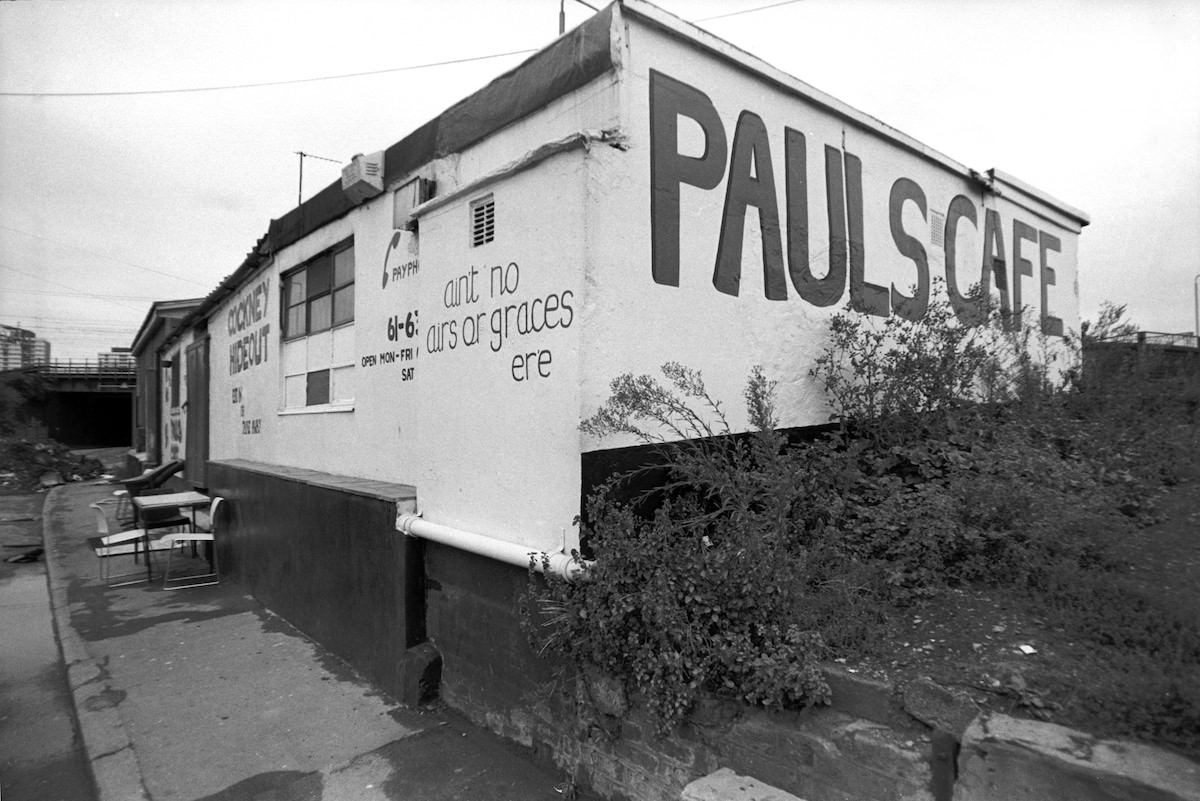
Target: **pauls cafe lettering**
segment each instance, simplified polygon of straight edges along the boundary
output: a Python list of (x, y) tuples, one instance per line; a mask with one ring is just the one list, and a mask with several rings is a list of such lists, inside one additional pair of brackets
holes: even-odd
[(261, 322), (266, 317), (269, 286), (268, 281), (264, 280), (245, 292), (231, 305), (227, 314), (227, 329), (232, 340), (230, 344), (230, 375), (234, 375), (268, 360), (268, 342), (271, 324)]
[[(764, 293), (769, 300), (788, 300), (788, 281), (802, 300), (818, 308), (839, 304), (849, 286), (849, 303), (855, 312), (885, 317), (893, 314), (913, 321), (922, 318), (927, 310), (930, 291), (930, 257), (923, 242), (903, 227), (905, 204), (912, 204), (929, 225), (931, 213), (944, 216), (945, 284), (956, 315), (967, 325), (979, 319), (979, 310), (966, 289), (976, 282), (987, 293), (994, 275), (1002, 312), (1023, 310), (1024, 277), (1030, 290), (1040, 293), (1040, 327), (1048, 335), (1063, 336), (1063, 320), (1051, 314), (1056, 275), (1050, 254), (1063, 250), (1059, 237), (1015, 216), (1011, 221), (1009, 260), (1006, 256), (1006, 230), (998, 210), (980, 207), (966, 194), (955, 194), (943, 213), (929, 208), (924, 188), (911, 177), (897, 176), (886, 199), (889, 233), (896, 252), (882, 254), (884, 259), (906, 259), (913, 278), (911, 295), (895, 285), (887, 287), (868, 282), (864, 229), (863, 163), (859, 156), (827, 144), (823, 146), (824, 178), (829, 236), (827, 273), (816, 276), (810, 263), (807, 136), (799, 130), (784, 126), (782, 170), (775, 165), (764, 118), (750, 110), (740, 111), (730, 146), (726, 128), (710, 97), (699, 89), (652, 69), (649, 84), (651, 160), (652, 278), (658, 285), (680, 286), (680, 203), (682, 185), (710, 191), (727, 181), (712, 279), (715, 290), (736, 297), (740, 291), (744, 230), (748, 210), (757, 211), (761, 231)], [(970, 254), (958, 254), (959, 227), (979, 226), (982, 211), (983, 245), (976, 269), (959, 276), (956, 259), (966, 262)], [(679, 117), (695, 122), (704, 136), (704, 152), (697, 157), (679, 152)], [(778, 193), (781, 172), (784, 199), (782, 219)]]

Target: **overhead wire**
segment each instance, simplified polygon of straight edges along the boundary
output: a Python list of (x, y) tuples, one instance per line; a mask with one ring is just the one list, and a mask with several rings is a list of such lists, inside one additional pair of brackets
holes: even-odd
[(15, 289), (5, 287), (4, 294), (24, 294), (57, 297), (90, 297), (98, 299), (118, 299), (140, 301), (151, 301), (162, 300), (156, 296), (137, 296), (121, 294), (107, 294), (89, 293), (80, 291), (70, 292), (57, 292), (41, 290)]
[[(31, 97), (40, 98), (63, 97), (109, 97), (178, 94), (262, 88), (364, 77), (469, 63), (537, 52), (538, 48), (526, 48), (518, 50), (411, 65), (325, 76), (236, 84), (158, 89), (62, 92), (26, 92), (0, 91), (0, 97)], [(775, 3), (697, 19), (688, 20), (693, 23), (705, 22), (762, 11), (804, 1), (800, 0), (783, 0)], [(590, 4), (582, 3), (594, 9)]]
[[(140, 90), (78, 92), (24, 92), (0, 91), (0, 97), (105, 97), (194, 93), (282, 86), (354, 78), (448, 66), (527, 54), (537, 52), (537, 47), (518, 50), (375, 70), (313, 77), (239, 84)], [(119, 300), (151, 300), (124, 295), (108, 295), (85, 292), (37, 274), (0, 264), (1, 268), (33, 277), (54, 285), (70, 289), (70, 293), (39, 292), (35, 290), (10, 290), (32, 294), (60, 295), (85, 297), (140, 311)], [(90, 251), (74, 244), (0, 224), (0, 228), (65, 246), (97, 257), (206, 288), (210, 285), (192, 279)], [(752, 8), (691, 20), (694, 24), (753, 13), (796, 3), (804, 0), (784, 0)], [(66, 329), (58, 336), (68, 336), (86, 326), (94, 331), (133, 332), (136, 328), (106, 328), (81, 324), (74, 320), (67, 320), (75, 327)], [(57, 328), (49, 319), (38, 315), (27, 315), (26, 319), (43, 320), (43, 327)], [(0, 316), (11, 317), (20, 316), (4, 314)]]
[(202, 287), (209, 288), (210, 284), (197, 281), (193, 279), (159, 270), (125, 260), (116, 258), (92, 251), (62, 240), (18, 229), (0, 223), (0, 228), (16, 233), (54, 243), (100, 258), (133, 267), (142, 270), (178, 280), (188, 282)]
[(536, 52), (538, 48), (529, 48), (515, 51), (390, 68), (335, 75), (241, 84), (144, 90), (78, 92), (18, 92), (0, 91), (0, 96), (45, 98), (50, 97), (100, 97), (177, 94), (260, 88), (318, 82), (370, 76), (481, 61)]
[(54, 285), (69, 289), (89, 297), (136, 311), (143, 311), (139, 308), (119, 301), (120, 300), (111, 299), (78, 290), (74, 287), (53, 280), (41, 275), (9, 266), (9, 265), (0, 264), (0, 269), (4, 269), (41, 280)]
[(698, 19), (690, 20), (693, 24), (747, 14), (792, 4), (805, 1), (803, 0), (782, 0), (778, 2), (756, 7)]

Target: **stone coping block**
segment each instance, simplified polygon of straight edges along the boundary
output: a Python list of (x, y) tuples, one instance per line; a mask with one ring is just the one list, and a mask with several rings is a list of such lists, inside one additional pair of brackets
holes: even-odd
[(727, 768), (722, 768), (685, 786), (680, 797), (682, 801), (805, 801), (796, 796), (747, 776), (742, 776)]
[(1200, 801), (1200, 764), (1161, 749), (1130, 742), (1105, 740), (1059, 725), (994, 714), (979, 717), (965, 731), (959, 758), (959, 777), (953, 801), (1008, 801), (1024, 797), (1065, 801)]

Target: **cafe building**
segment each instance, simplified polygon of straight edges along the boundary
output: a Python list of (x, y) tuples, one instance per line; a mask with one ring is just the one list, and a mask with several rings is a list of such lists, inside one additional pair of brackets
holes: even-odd
[(518, 604), (531, 554), (548, 555), (550, 569), (570, 573), (584, 494), (633, 440), (593, 438), (579, 431), (621, 373), (654, 374), (668, 361), (699, 370), (736, 430), (748, 430), (740, 394), (755, 364), (776, 382), (780, 424), (798, 428), (823, 424), (830, 413), (808, 369), (823, 347), (827, 321), (837, 312), (919, 319), (936, 291), (969, 320), (968, 288), (982, 282), (999, 302), (1056, 341), (1079, 326), (1077, 245), (1085, 214), (1002, 172), (973, 170), (651, 4), (629, 0), (612, 5), (389, 147), (355, 156), (339, 180), (281, 217), (160, 348), (173, 392), (161, 394), (162, 444), (187, 460), (190, 483), (229, 500), (220, 551), (221, 567), (264, 603), (397, 698), (411, 703), (433, 691), (474, 719), (526, 744), (536, 738), (521, 699), (544, 673), (520, 632)]

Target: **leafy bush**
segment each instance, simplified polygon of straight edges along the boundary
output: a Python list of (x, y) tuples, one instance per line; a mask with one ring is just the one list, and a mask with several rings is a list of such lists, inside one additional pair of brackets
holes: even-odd
[(34, 406), (45, 399), (47, 388), (46, 381), (39, 373), (20, 370), (11, 370), (0, 374), (0, 436), (9, 437), (34, 433), (38, 427)]
[(709, 397), (699, 374), (673, 363), (663, 367), (669, 388), (648, 377), (622, 376), (613, 382), (611, 400), (584, 427), (601, 435), (621, 431), (635, 433), (645, 441), (659, 441), (658, 427), (678, 434), (701, 432), (708, 438), (671, 450), (670, 478), (662, 488), (658, 510), (647, 520), (602, 493), (591, 499), (589, 540), (600, 557), (582, 583), (551, 580), (543, 586), (531, 571), (531, 597), (540, 623), (532, 628), (540, 649), (551, 648), (579, 667), (594, 666), (623, 682), (627, 691), (640, 695), (664, 732), (680, 720), (701, 691), (710, 691), (773, 707), (827, 702), (829, 690), (818, 667), (827, 650), (820, 635), (795, 613), (805, 605), (806, 575), (813, 573), (794, 509), (804, 498), (803, 473), (783, 466), (783, 438), (774, 428), (770, 385), (756, 369), (745, 392), (749, 411), (759, 428), (751, 438), (732, 437), (720, 405)]
[[(641, 697), (664, 731), (680, 721), (700, 692), (713, 692), (772, 707), (802, 706), (829, 699), (817, 664), (829, 656), (851, 657), (870, 652), (876, 629), (885, 618), (955, 587), (992, 586), (1034, 597), (1072, 638), (1088, 643), (1125, 689), (1097, 689), (1093, 702), (1117, 733), (1151, 737), (1186, 748), (1193, 745), (1176, 720), (1195, 721), (1200, 713), (1200, 625), (1194, 609), (1177, 609), (1172, 598), (1132, 587), (1116, 543), (1155, 518), (1155, 494), (1196, 467), (1199, 380), (1139, 359), (1124, 364), (1128, 373), (1100, 382), (1082, 372), (1074, 343), (1048, 342), (989, 309), (983, 325), (963, 329), (945, 302), (934, 301), (924, 319), (875, 321), (845, 312), (831, 319), (829, 344), (810, 371), (826, 391), (836, 429), (813, 441), (793, 442), (775, 427), (774, 384), (756, 367), (743, 394), (754, 431), (736, 436), (698, 373), (674, 362), (661, 368), (665, 380), (624, 374), (613, 380), (609, 399), (581, 428), (599, 438), (622, 432), (659, 448), (667, 478), (633, 501), (620, 501), (621, 475), (590, 501), (584, 535), (597, 557), (585, 580), (573, 583), (531, 575), (528, 625), (535, 643), (581, 669), (599, 668)], [(1119, 678), (1134, 665), (1159, 694), (1129, 693), (1134, 674)]]

